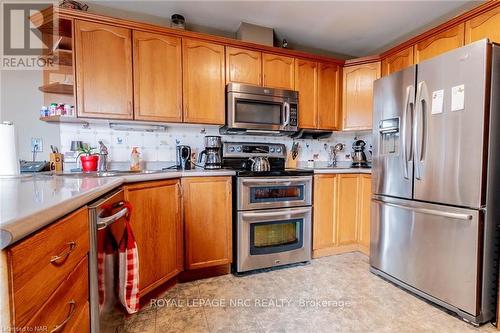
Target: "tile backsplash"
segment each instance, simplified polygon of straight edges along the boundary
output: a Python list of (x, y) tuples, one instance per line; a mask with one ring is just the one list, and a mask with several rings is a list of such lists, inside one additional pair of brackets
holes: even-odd
[[(65, 163), (71, 163), (74, 156), (70, 150), (72, 140), (80, 140), (96, 148), (100, 139), (109, 148), (109, 162), (129, 162), (132, 147), (138, 147), (143, 160), (149, 162), (175, 162), (176, 154), (176, 144), (190, 145), (194, 153), (198, 154), (204, 147), (204, 135), (219, 135), (218, 127), (214, 126), (190, 125), (167, 125), (167, 132), (126, 131), (111, 129), (107, 123), (101, 123), (91, 124), (85, 127), (80, 124), (65, 123), (60, 125), (61, 147), (61, 152), (66, 154)], [(306, 139), (295, 140), (299, 143), (299, 150), (298, 161), (305, 161), (313, 159), (317, 161), (328, 161), (328, 147), (337, 143), (345, 143), (345, 149), (338, 156), (338, 161), (350, 161), (351, 146), (355, 139), (361, 139), (367, 142), (366, 152), (368, 159), (372, 159), (370, 153), (372, 141), (371, 132), (350, 133), (342, 132), (335, 132), (330, 138), (318, 140)], [(294, 139), (285, 137), (252, 136), (222, 135), (222, 141), (263, 142), (282, 143), (286, 145), (288, 151), (290, 150)]]

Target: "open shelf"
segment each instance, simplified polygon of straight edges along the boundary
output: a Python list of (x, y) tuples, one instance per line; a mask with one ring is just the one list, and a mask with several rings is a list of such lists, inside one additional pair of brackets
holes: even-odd
[(75, 116), (55, 115), (57, 116), (52, 116), (40, 117), (40, 121), (59, 123), (79, 123), (84, 124), (89, 122)]
[(44, 55), (39, 58), (47, 58), (56, 56), (55, 57), (55, 64), (63, 66), (72, 66), (73, 63), (72, 58), (72, 51), (70, 50), (58, 49), (54, 51), (49, 55)]
[(39, 87), (39, 90), (45, 93), (61, 94), (68, 95), (73, 95), (74, 93), (74, 87), (72, 84), (68, 84), (57, 82), (53, 83), (52, 83), (44, 85)]

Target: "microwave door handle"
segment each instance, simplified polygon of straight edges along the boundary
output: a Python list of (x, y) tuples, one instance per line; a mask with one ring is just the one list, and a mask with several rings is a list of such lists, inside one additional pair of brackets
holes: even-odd
[(284, 102), (283, 105), (284, 120), (285, 119), (283, 126), (285, 128), (289, 126), (290, 120), (290, 105), (288, 102)]

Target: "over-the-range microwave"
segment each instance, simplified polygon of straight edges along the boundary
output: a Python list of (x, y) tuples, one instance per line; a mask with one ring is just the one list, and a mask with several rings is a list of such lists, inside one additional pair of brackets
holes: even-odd
[(294, 133), (298, 130), (298, 92), (290, 90), (283, 90), (249, 85), (236, 83), (229, 83), (226, 87), (226, 125), (219, 130), (224, 134), (255, 134), (274, 135), (290, 135)]

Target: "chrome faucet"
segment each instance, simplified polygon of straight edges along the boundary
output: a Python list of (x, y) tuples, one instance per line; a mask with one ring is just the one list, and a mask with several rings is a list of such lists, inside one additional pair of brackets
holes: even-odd
[(98, 171), (103, 172), (108, 171), (108, 149), (101, 140), (99, 142), (100, 147), (99, 154)]
[(337, 161), (337, 153), (343, 150), (345, 145), (341, 143), (338, 143), (334, 146), (330, 146), (329, 159), (328, 166), (330, 166), (331, 167), (336, 165)]

